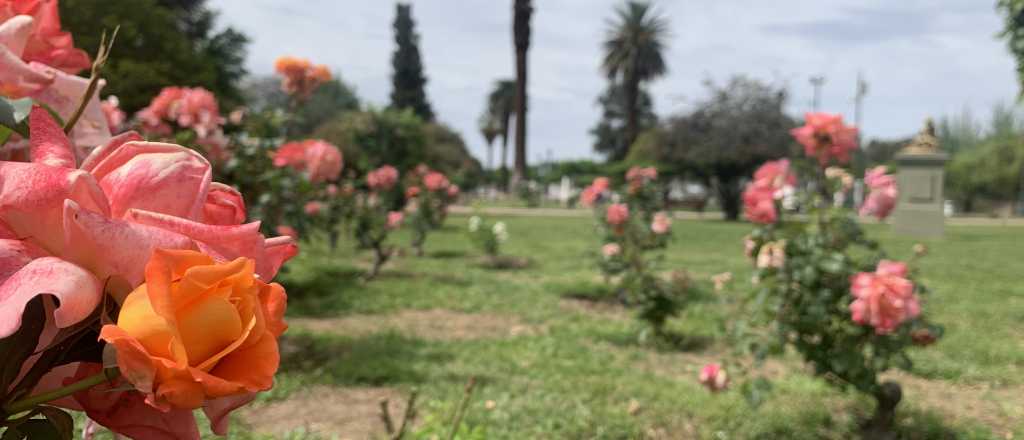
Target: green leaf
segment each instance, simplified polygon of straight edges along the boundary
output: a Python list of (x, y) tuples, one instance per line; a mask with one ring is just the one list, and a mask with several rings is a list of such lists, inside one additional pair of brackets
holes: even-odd
[(13, 130), (5, 126), (0, 126), (0, 145), (2, 145), (7, 142), (7, 141), (11, 136), (14, 132)]
[(71, 440), (74, 435), (74, 421), (71, 415), (67, 412), (55, 407), (45, 406), (40, 408), (40, 412), (57, 431), (61, 440)]
[[(33, 353), (46, 322), (42, 296), (37, 296), (27, 303), (22, 315), (22, 325), (15, 333), (6, 338), (0, 340), (0, 359), (4, 360), (0, 366), (0, 393), (6, 393), (10, 386), (20, 373), (23, 363)], [(3, 394), (2, 403), (9, 403), (9, 396)]]
[(27, 138), (29, 133), (27, 122), (27, 117), (32, 107), (33, 101), (28, 98), (13, 100), (5, 98), (0, 98), (0, 124)]

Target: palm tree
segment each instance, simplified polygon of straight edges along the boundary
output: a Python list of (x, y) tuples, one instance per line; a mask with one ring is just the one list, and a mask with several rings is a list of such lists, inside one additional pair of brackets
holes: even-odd
[(667, 73), (667, 68), (662, 53), (668, 33), (668, 22), (653, 10), (650, 3), (637, 1), (627, 1), (615, 10), (616, 16), (614, 20), (610, 20), (604, 45), (605, 54), (602, 69), (610, 81), (621, 81), (625, 93), (626, 127), (626, 143), (630, 146), (638, 135), (638, 105), (640, 84), (654, 79)]
[(527, 90), (527, 53), (530, 43), (530, 19), (533, 12), (532, 0), (514, 0), (514, 14), (513, 33), (515, 45), (516, 63), (516, 83), (515, 104), (516, 126), (515, 163), (515, 173), (513, 177), (513, 182), (517, 182), (524, 178), (526, 173), (526, 134)]
[(500, 123), (497, 118), (494, 117), (489, 108), (485, 108), (484, 112), (480, 117), (478, 123), (478, 127), (487, 144), (487, 153), (486, 170), (493, 170), (493, 143), (494, 141), (500, 133)]
[(500, 172), (501, 184), (504, 187), (507, 183), (507, 151), (509, 135), (510, 122), (511, 118), (516, 112), (515, 101), (516, 103), (516, 81), (506, 79), (497, 81), (493, 89), (488, 98), (488, 111), (497, 122), (500, 135), (502, 139), (502, 145), (500, 158), (501, 162)]

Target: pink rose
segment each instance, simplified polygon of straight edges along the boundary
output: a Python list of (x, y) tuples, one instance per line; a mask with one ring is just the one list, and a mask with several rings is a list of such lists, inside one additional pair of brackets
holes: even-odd
[(753, 182), (754, 185), (771, 188), (777, 191), (787, 186), (796, 186), (796, 176), (790, 171), (790, 163), (788, 159), (779, 159), (781, 160), (769, 161), (760, 166), (755, 172)]
[(717, 363), (711, 363), (704, 366), (701, 370), (699, 376), (699, 382), (711, 391), (714, 392), (718, 392), (727, 388), (729, 380), (726, 371)]
[(791, 135), (803, 146), (807, 156), (818, 158), (820, 164), (824, 166), (833, 161), (843, 164), (849, 162), (851, 152), (857, 148), (857, 137), (858, 131), (856, 127), (844, 125), (841, 115), (824, 113), (806, 113), (805, 118), (805, 125), (791, 130)]
[[(31, 163), (0, 162), (0, 339), (18, 330), (26, 303), (43, 291), (60, 301), (49, 322), (41, 348), (51, 343), (57, 329), (72, 326), (91, 314), (107, 292), (118, 301), (144, 281), (145, 265), (155, 249), (195, 249), (222, 262), (245, 256), (256, 261), (256, 272), (265, 280), (271, 280), (283, 263), (298, 251), (289, 237), (267, 239), (259, 233), (259, 223), (237, 224), (237, 220), (244, 219), (244, 206), (236, 192), (212, 182), (209, 163), (194, 151), (177, 145), (145, 142), (135, 133), (126, 133), (95, 149), (79, 166), (68, 137), (45, 109), (34, 107), (29, 117)], [(116, 432), (140, 424), (140, 415), (124, 409), (103, 416), (103, 423)], [(48, 386), (59, 386), (76, 365), (69, 369), (53, 370), (33, 393), (49, 391)], [(101, 415), (93, 412), (94, 402), (84, 397), (78, 401), (94, 419)], [(183, 429), (196, 423), (190, 416), (179, 421)], [(153, 418), (160, 418), (155, 410), (149, 410)]]
[(894, 210), (898, 197), (898, 190), (895, 178), (890, 174), (886, 174), (886, 167), (879, 166), (866, 171), (864, 180), (870, 191), (860, 210), (860, 215), (865, 216), (871, 215), (881, 220), (885, 219)]
[(658, 175), (657, 169), (654, 167), (645, 167), (633, 166), (626, 172), (626, 179), (630, 181), (639, 180), (656, 180)]
[(339, 190), (337, 185), (335, 184), (328, 184), (326, 187), (326, 193), (330, 196), (335, 196), (338, 194)]
[(659, 235), (664, 234), (668, 232), (671, 226), (672, 220), (665, 212), (659, 212), (654, 215), (651, 227), (652, 232)]
[(92, 66), (87, 52), (74, 47), (73, 36), (68, 32), (62, 31), (57, 0), (0, 0), (0, 23), (19, 15), (26, 16), (32, 19), (32, 30), (28, 36), (19, 38), (17, 45), (21, 58), (27, 62), (36, 62), (50, 66), (68, 74), (76, 74)]
[(44, 71), (38, 71), (31, 68), (28, 61), (23, 58), (23, 54), (26, 43), (32, 35), (35, 22), (31, 16), (21, 15), (6, 18), (0, 9), (0, 96), (17, 99), (29, 96), (49, 86), (54, 80), (53, 76)]
[(743, 194), (744, 211), (747, 219), (753, 222), (763, 224), (770, 224), (777, 221), (777, 214), (775, 204), (775, 195), (776, 191), (771, 187), (758, 185), (754, 183), (750, 183), (747, 187)]
[(408, 199), (417, 198), (421, 190), (418, 186), (411, 186), (413, 187), (408, 187), (405, 192), (405, 197)]
[(367, 183), (371, 190), (387, 190), (392, 188), (397, 183), (399, 176), (397, 169), (389, 165), (385, 165), (377, 169), (369, 172), (366, 177)]
[(323, 209), (323, 204), (318, 201), (310, 201), (304, 205), (304, 212), (310, 216), (314, 216), (320, 213)]
[(430, 191), (438, 191), (446, 188), (450, 185), (448, 179), (441, 173), (435, 171), (427, 174), (423, 177), (423, 182), (426, 189)]
[(596, 202), (601, 193), (593, 186), (589, 186), (584, 188), (580, 194), (580, 203), (584, 206), (589, 207), (593, 206)]
[(610, 188), (610, 180), (606, 177), (598, 177), (593, 180), (592, 185), (591, 185), (598, 194), (602, 193)]
[(620, 203), (609, 205), (606, 210), (606, 220), (609, 225), (620, 227), (629, 219), (629, 210), (627, 205)]
[(386, 227), (392, 230), (397, 229), (401, 226), (404, 216), (403, 212), (399, 211), (392, 211), (387, 214)]
[(454, 199), (458, 197), (460, 193), (460, 189), (458, 185), (453, 184), (448, 187), (447, 192), (449, 199)]
[(276, 151), (273, 160), (273, 164), (278, 167), (288, 166), (299, 171), (304, 171), (310, 181), (315, 183), (336, 180), (340, 175), (343, 165), (342, 153), (337, 147), (322, 140), (311, 139), (302, 141), (290, 142), (283, 145)]
[(889, 334), (903, 322), (921, 314), (918, 298), (914, 292), (914, 284), (906, 278), (907, 268), (906, 263), (886, 260), (881, 260), (874, 273), (861, 272), (851, 277), (851, 292), (855, 299), (849, 306), (854, 323), (873, 326), (877, 334)]
[(613, 258), (621, 253), (621, 246), (616, 243), (608, 243), (602, 246), (602, 252), (603, 256), (607, 259)]
[(173, 130), (169, 123), (173, 123), (178, 127), (192, 129), (200, 140), (215, 136), (220, 132), (226, 120), (221, 116), (216, 98), (212, 92), (200, 87), (165, 87), (151, 102), (149, 106), (139, 111), (137, 115), (142, 124), (144, 131), (161, 136), (169, 136)]

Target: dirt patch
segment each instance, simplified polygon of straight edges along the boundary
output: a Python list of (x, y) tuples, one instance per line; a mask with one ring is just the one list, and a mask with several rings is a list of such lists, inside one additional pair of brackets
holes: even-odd
[(487, 313), (464, 313), (441, 309), (429, 310), (404, 310), (393, 314), (381, 315), (367, 315), (338, 318), (292, 318), (288, 320), (290, 326), (317, 332), (332, 333), (357, 336), (366, 335), (388, 330), (394, 330), (400, 333), (428, 340), (463, 340), (511, 337), (544, 333), (544, 328), (522, 323), (517, 317)]
[(972, 421), (980, 423), (992, 429), (994, 434), (1002, 436), (1009, 435), (1011, 439), (1014, 429), (1022, 427), (1020, 420), (1024, 420), (1024, 386), (1015, 386), (996, 388), (988, 384), (959, 384), (942, 381), (924, 379), (902, 372), (891, 372), (884, 375), (883, 380), (894, 380), (901, 384), (904, 394), (904, 400), (919, 408), (923, 408), (939, 412), (951, 419), (959, 422)]
[(280, 437), (292, 431), (303, 430), (310, 434), (322, 435), (329, 438), (352, 439), (367, 439), (382, 437), (386, 431), (380, 416), (380, 401), (387, 399), (390, 413), (393, 419), (400, 419), (405, 409), (406, 396), (393, 389), (387, 388), (341, 388), (325, 386), (316, 386), (294, 394), (285, 400), (250, 406), (240, 410), (240, 414), (246, 423), (256, 432), (274, 435)]
[(620, 304), (609, 301), (599, 301), (597, 300), (565, 297), (560, 300), (560, 306), (564, 309), (581, 313), (598, 315), (603, 318), (608, 318), (618, 320), (626, 320), (633, 319), (633, 314), (625, 307)]

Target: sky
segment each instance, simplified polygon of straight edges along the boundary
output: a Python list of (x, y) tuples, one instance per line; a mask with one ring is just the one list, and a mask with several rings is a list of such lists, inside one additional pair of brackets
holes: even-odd
[[(868, 83), (861, 128), (866, 138), (905, 138), (919, 130), (925, 118), (958, 113), (968, 107), (978, 118), (986, 118), (995, 103), (1014, 101), (1017, 91), (1013, 59), (997, 36), (1002, 25), (992, 0), (654, 0), (655, 8), (669, 21), (671, 31), (665, 58), (670, 72), (649, 86), (660, 118), (685, 112), (706, 97), (705, 80), (721, 83), (738, 74), (787, 87), (790, 93), (788, 111), (796, 117), (811, 109), (811, 75), (825, 76), (820, 109), (853, 118), (856, 77), (861, 73)], [(252, 74), (271, 74), (274, 59), (282, 55), (302, 56), (329, 67), (356, 90), (363, 102), (380, 107), (389, 102), (395, 2), (384, 0), (209, 0), (209, 6), (220, 11), (220, 25), (237, 27), (251, 37), (246, 66)], [(596, 99), (608, 83), (600, 71), (601, 45), (614, 9), (622, 0), (536, 0), (529, 62), (528, 160), (596, 158), (589, 132), (601, 115)], [(498, 78), (514, 78), (511, 0), (411, 0), (428, 84), (427, 93), (438, 119), (460, 131), (472, 153), (483, 160), (487, 146), (476, 126), (487, 94)]]

